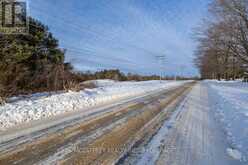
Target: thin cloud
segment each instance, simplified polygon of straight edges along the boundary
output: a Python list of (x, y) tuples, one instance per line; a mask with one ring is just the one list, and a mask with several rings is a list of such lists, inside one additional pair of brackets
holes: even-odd
[[(174, 11), (176, 7), (183, 8), (181, 3), (178, 3), (178, 6), (170, 6), (166, 7), (161, 5), (155, 5), (149, 8), (140, 3), (133, 3), (133, 1), (101, 1), (100, 3), (85, 1), (80, 1), (76, 9), (72, 2), (60, 11), (65, 16), (62, 21), (55, 21), (52, 30), (62, 39), (61, 46), (68, 49), (66, 56), (68, 61), (75, 65), (78, 70), (84, 70), (89, 67), (92, 70), (97, 70), (103, 68), (118, 68), (126, 72), (133, 72), (146, 74), (151, 73), (159, 73), (159, 68), (155, 56), (166, 54), (165, 73), (171, 75), (180, 73), (179, 66), (183, 65), (186, 66), (188, 76), (198, 74), (192, 63), (192, 57), (195, 47), (195, 43), (190, 37), (190, 31), (200, 19), (198, 16), (200, 11), (195, 12), (189, 12), (185, 9), (178, 13)], [(41, 12), (40, 14), (34, 14), (44, 19), (49, 23), (52, 22), (51, 17), (42, 16)], [(64, 24), (70, 20), (72, 24)], [(50, 13), (56, 17), (57, 13)], [(64, 35), (62, 31), (67, 32)], [(63, 29), (63, 25), (67, 27)]]

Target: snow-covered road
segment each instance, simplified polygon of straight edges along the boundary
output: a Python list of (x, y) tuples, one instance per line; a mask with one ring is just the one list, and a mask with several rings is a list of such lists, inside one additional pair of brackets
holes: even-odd
[(170, 132), (163, 145), (164, 149), (157, 163), (157, 164), (162, 165), (166, 164), (171, 165), (236, 165), (241, 164), (239, 160), (236, 160), (229, 156), (226, 151), (229, 146), (225, 136), (216, 122), (213, 117), (213, 111), (209, 107), (209, 103), (207, 87), (203, 85), (198, 84), (192, 91), (187, 100), (182, 108), (180, 115), (176, 119), (174, 128)]
[[(119, 161), (119, 164), (162, 165), (248, 165), (248, 110), (247, 106), (248, 98), (248, 87), (247, 83), (237, 82), (230, 82), (204, 81), (197, 83), (189, 83), (182, 86), (173, 82), (161, 86), (154, 82), (147, 82), (147, 85), (143, 84), (141, 89), (150, 87), (146, 91), (153, 89), (153, 93), (115, 105), (112, 108), (108, 107), (102, 109), (101, 111), (97, 110), (90, 116), (85, 116), (85, 111), (82, 111), (72, 118), (66, 120), (53, 126), (31, 133), (26, 133), (26, 136), (22, 136), (8, 140), (8, 135), (0, 145), (0, 162), (24, 162), (24, 163), (36, 161), (49, 162), (45, 164), (56, 164), (57, 160), (69, 160), (67, 163), (71, 163), (70, 159), (67, 159), (67, 156), (75, 160), (81, 161), (86, 159), (85, 153), (76, 151), (76, 154), (67, 154), (72, 151), (66, 149), (77, 146), (83, 147), (93, 144), (97, 147), (104, 145), (111, 146), (119, 149), (124, 147), (126, 154), (122, 154), (122, 150), (109, 154), (105, 152), (103, 157), (98, 158), (97, 152), (87, 153), (90, 158), (88, 162), (92, 160), (98, 159), (103, 161), (108, 160), (112, 162)], [(102, 85), (109, 89), (113, 88), (115, 83)], [(159, 86), (162, 91), (158, 92), (154, 92)], [(127, 84), (130, 89), (135, 89), (137, 86), (132, 87)], [(155, 85), (154, 88), (150, 88), (151, 84)], [(143, 131), (144, 135), (137, 133)], [(163, 107), (157, 108), (164, 103)], [(129, 144), (129, 139), (131, 146), (125, 144)]]
[[(157, 133), (146, 146), (143, 153), (139, 153), (135, 160), (136, 164), (149, 165), (153, 164), (164, 165), (243, 165), (247, 164), (245, 150), (248, 147), (246, 142), (248, 138), (247, 133), (247, 120), (243, 118), (247, 103), (247, 88), (241, 83), (242, 87), (234, 84), (225, 85), (225, 84), (206, 81), (200, 83), (195, 86), (168, 121), (167, 120)], [(227, 117), (231, 115), (236, 119), (232, 121)], [(224, 106), (225, 104), (229, 107)]]

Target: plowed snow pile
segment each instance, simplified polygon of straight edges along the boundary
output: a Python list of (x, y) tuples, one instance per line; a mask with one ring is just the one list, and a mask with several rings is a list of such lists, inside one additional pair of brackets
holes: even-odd
[(0, 107), (0, 131), (4, 131), (8, 128), (13, 127), (20, 124), (47, 118), (68, 112), (73, 111), (80, 110), (82, 111), (88, 108), (108, 103), (133, 97), (137, 97), (145, 94), (149, 92), (156, 92), (157, 90), (173, 88), (173, 87), (180, 86), (188, 81), (164, 81), (161, 83), (158, 81), (132, 82), (118, 82), (107, 80), (99, 80), (93, 82), (99, 87), (92, 89), (86, 89), (82, 91), (78, 92), (59, 93), (55, 94), (41, 93), (35, 94), (27, 98), (13, 98), (10, 100), (15, 100)]

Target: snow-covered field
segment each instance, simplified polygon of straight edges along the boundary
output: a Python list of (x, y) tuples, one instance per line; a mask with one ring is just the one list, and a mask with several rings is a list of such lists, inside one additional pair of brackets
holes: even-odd
[(227, 153), (233, 158), (238, 159), (247, 160), (248, 156), (248, 83), (243, 83), (240, 81), (233, 81), (229, 82), (219, 81), (221, 82), (215, 81), (207, 81), (205, 82), (208, 86), (210, 102), (212, 103), (212, 109), (215, 110), (215, 116), (224, 130), (229, 141), (231, 145), (231, 147), (227, 149)]
[(131, 82), (118, 82), (107, 80), (99, 80), (94, 82), (97, 86), (97, 88), (91, 89), (86, 89), (82, 91), (78, 92), (72, 92), (52, 94), (46, 93), (38, 93), (26, 98), (10, 98), (11, 102), (8, 103), (0, 107), (0, 131), (4, 131), (11, 127), (37, 120), (43, 119), (73, 111), (77, 111), (78, 110), (83, 111), (89, 108), (112, 102), (121, 100), (133, 97), (137, 97), (145, 94), (151, 92), (155, 92), (158, 90), (167, 89), (182, 85), (188, 81), (163, 81), (161, 84), (160, 81)]

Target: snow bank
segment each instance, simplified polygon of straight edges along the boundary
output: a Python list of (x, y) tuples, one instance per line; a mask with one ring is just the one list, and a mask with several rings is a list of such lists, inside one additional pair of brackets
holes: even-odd
[(204, 82), (209, 82), (220, 83), (224, 84), (222, 83), (228, 83), (226, 84), (231, 83), (239, 83), (243, 81), (242, 79), (232, 80), (226, 81), (228, 80), (221, 79), (223, 80), (204, 80)]
[(128, 98), (143, 95), (148, 92), (151, 92), (162, 89), (166, 89), (178, 86), (183, 84), (188, 81), (164, 81), (161, 83), (158, 81), (134, 82), (116, 82), (108, 80), (103, 80), (99, 81), (95, 81), (99, 88), (91, 89), (86, 89), (82, 91), (78, 92), (73, 92), (54, 94), (51, 95), (47, 93), (35, 94), (29, 97), (25, 98), (16, 98), (12, 99), (12, 102), (8, 103), (3, 106), (0, 106), (0, 131), (3, 131), (9, 128), (23, 123), (27, 123), (36, 120), (47, 118), (68, 112), (78, 110), (82, 111), (88, 108)]
[(225, 83), (215, 82), (207, 82), (209, 88), (210, 94), (209, 98), (211, 99), (213, 103), (212, 107), (215, 111), (215, 115), (217, 120), (219, 120), (225, 132), (230, 143), (232, 148), (235, 148), (235, 150), (230, 149), (227, 151), (230, 156), (237, 158), (238, 152), (239, 150), (241, 155), (241, 152), (243, 156), (242, 159), (247, 161), (248, 155), (248, 126), (247, 128), (248, 122), (248, 84), (240, 82)]

